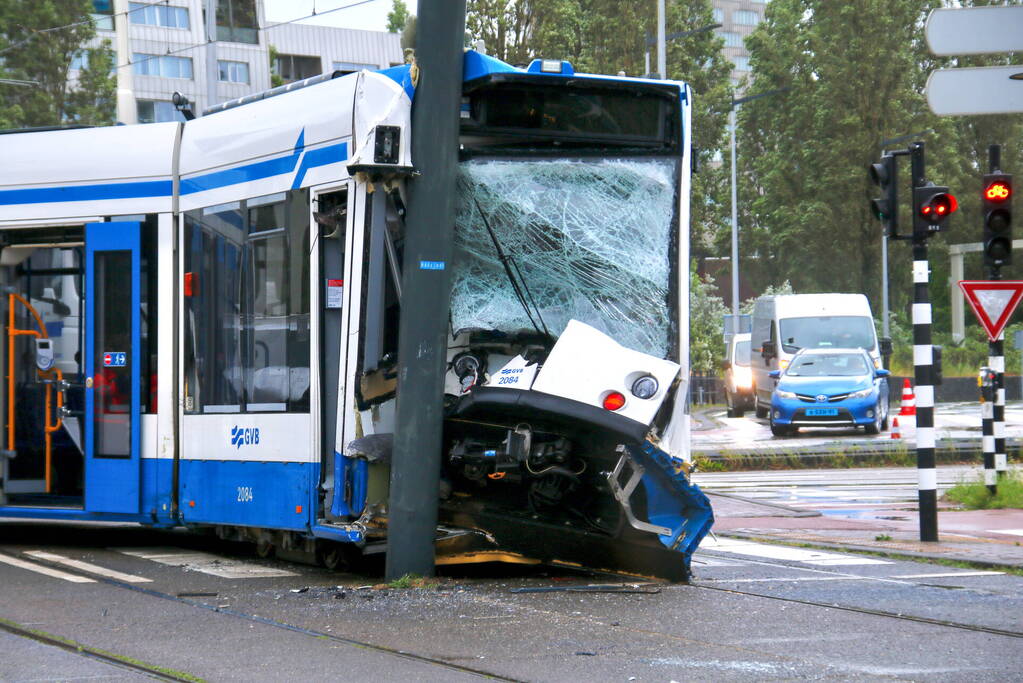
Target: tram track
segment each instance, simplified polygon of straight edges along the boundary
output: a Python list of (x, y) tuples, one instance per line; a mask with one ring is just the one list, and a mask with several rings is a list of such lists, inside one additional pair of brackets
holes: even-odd
[[(337, 643), (375, 652), (457, 673), (465, 674), (491, 680), (519, 683), (519, 679), (511, 678), (484, 670), (453, 663), (446, 660), (397, 649), (283, 622), (278, 620), (204, 602), (102, 576), (73, 570), (33, 556), (32, 562), (67, 572), (87, 577), (99, 583), (151, 597), (178, 603), (306, 636), (322, 641)], [(175, 677), (175, 673), (130, 660), (126, 661), (111, 653), (56, 636), (33, 630), (0, 618), (0, 627), (14, 634), (38, 640), (51, 645), (96, 658), (170, 681), (199, 681), (198, 677)]]

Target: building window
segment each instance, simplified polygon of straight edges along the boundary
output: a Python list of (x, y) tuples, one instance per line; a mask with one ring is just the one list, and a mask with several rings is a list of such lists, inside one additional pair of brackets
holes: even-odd
[(247, 62), (230, 61), (218, 60), (219, 81), (249, 84), (249, 67)]
[(712, 13), (714, 23), (724, 23), (724, 13), (723, 9), (717, 8), (713, 8)]
[(756, 11), (742, 10), (737, 10), (733, 12), (732, 18), (734, 24), (748, 26), (757, 26), (760, 20), (760, 16)]
[(340, 71), (344, 74), (354, 73), (365, 69), (370, 70), (377, 70), (379, 66), (372, 64), (358, 63), (354, 63), (338, 61), (334, 61), (332, 67), (332, 71)]
[(114, 30), (112, 0), (93, 0), (93, 11), (91, 15), (97, 29), (110, 31)]
[(133, 2), (129, 2), (129, 19), (132, 24), (137, 24), (172, 28), (189, 29), (188, 8)]
[(133, 53), (133, 72), (137, 75), (159, 76), (168, 78), (193, 79), (192, 58), (169, 55), (157, 55), (142, 53)]
[(149, 123), (175, 121), (184, 121), (185, 119), (181, 112), (176, 109), (172, 103), (168, 101), (150, 100), (137, 100), (137, 115), (139, 123)]
[(255, 0), (218, 0), (216, 21), (217, 25), (217, 39), (221, 41), (258, 44), (258, 26), (256, 6)]
[(211, 207), (185, 214), (185, 265), (184, 292), (186, 313), (185, 332), (185, 411), (189, 413), (309, 412), (310, 361), (309, 240), (309, 193), (305, 189)]
[(749, 57), (743, 56), (738, 56), (733, 58), (734, 67), (736, 71), (750, 71), (750, 61)]
[(282, 78), (285, 83), (301, 80), (322, 74), (322, 63), (319, 57), (284, 54), (278, 54), (274, 64), (274, 72)]
[(727, 31), (719, 31), (718, 34), (724, 41), (724, 47), (743, 48), (744, 44), (742, 36), (735, 32)]

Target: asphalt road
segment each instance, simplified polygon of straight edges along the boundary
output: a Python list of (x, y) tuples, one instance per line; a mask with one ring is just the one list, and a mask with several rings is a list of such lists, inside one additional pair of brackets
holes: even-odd
[[(697, 423), (692, 432), (692, 445), (695, 452), (718, 451), (781, 451), (797, 449), (830, 449), (836, 446), (873, 445), (891, 447), (891, 431), (872, 436), (866, 435), (860, 428), (801, 428), (796, 436), (776, 437), (771, 434), (769, 423), (766, 419), (757, 419), (752, 411), (741, 418), (727, 418), (724, 408), (707, 408), (696, 412)], [(978, 451), (981, 447), (981, 411), (979, 403), (944, 403), (935, 407), (935, 438), (945, 444), (973, 444)], [(1015, 401), (1007, 404), (1005, 410), (1005, 434), (1010, 443), (1018, 444), (1023, 437), (1023, 402)], [(915, 443), (915, 417), (899, 416), (902, 441), (910, 447)], [(897, 416), (898, 404), (892, 406), (892, 418)]]
[[(126, 527), (37, 526), (0, 522), (0, 679), (8, 681), (83, 679), (134, 680), (164, 666), (164, 678), (181, 681), (187, 675), (212, 680), (458, 680), (486, 675), (518, 680), (922, 680), (1002, 681), (1018, 677), (1023, 634), (1023, 578), (1015, 575), (710, 538), (697, 556), (693, 585), (644, 585), (639, 593), (570, 592), (564, 587), (611, 583), (614, 578), (510, 568), (452, 576), (426, 589), (372, 588), (378, 578), (254, 558), (243, 546), (224, 545), (212, 539)], [(60, 648), (42, 634), (73, 640), (87, 650)], [(114, 653), (134, 661), (99, 659), (88, 648)], [(553, 588), (554, 592), (511, 592), (520, 588)]]

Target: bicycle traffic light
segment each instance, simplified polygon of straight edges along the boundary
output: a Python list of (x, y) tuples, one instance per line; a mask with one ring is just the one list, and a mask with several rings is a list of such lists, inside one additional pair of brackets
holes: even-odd
[(914, 239), (925, 238), (932, 234), (940, 231), (946, 227), (949, 216), (958, 209), (958, 203), (956, 199), (949, 191), (947, 187), (929, 185), (913, 188)]
[(897, 217), (898, 211), (896, 173), (896, 156), (889, 154), (885, 154), (878, 163), (871, 164), (869, 171), (870, 177), (873, 183), (879, 186), (882, 192), (882, 196), (871, 201), (872, 211), (885, 228), (889, 237), (894, 238), (897, 233)]
[(1012, 176), (1008, 174), (995, 173), (984, 175), (982, 187), (983, 233), (983, 244), (984, 263), (989, 269), (1011, 264), (1012, 239), (1011, 228)]

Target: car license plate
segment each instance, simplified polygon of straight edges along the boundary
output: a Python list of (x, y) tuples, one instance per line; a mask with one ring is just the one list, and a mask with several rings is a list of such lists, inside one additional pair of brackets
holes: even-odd
[(807, 416), (838, 416), (838, 408), (810, 408), (806, 410)]

